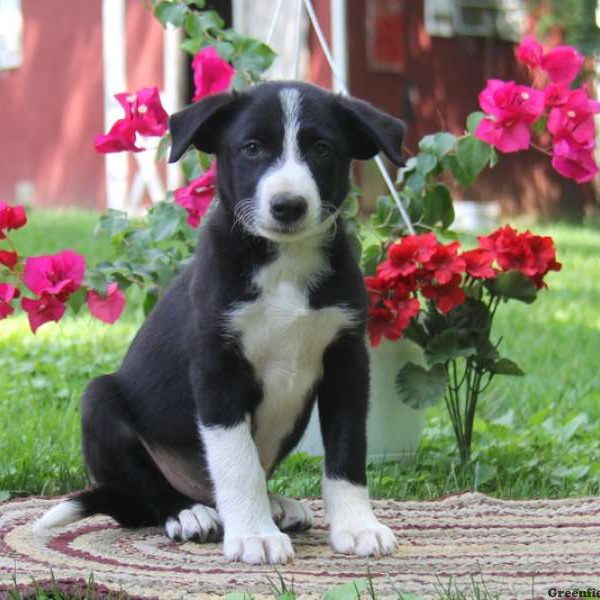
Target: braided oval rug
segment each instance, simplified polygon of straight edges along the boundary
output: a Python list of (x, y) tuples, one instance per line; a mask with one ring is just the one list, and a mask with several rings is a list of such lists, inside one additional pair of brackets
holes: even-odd
[[(293, 536), (296, 557), (294, 563), (277, 568), (228, 563), (222, 557), (219, 544), (171, 543), (159, 529), (123, 530), (107, 517), (93, 517), (39, 538), (32, 535), (30, 523), (55, 503), (57, 499), (31, 498), (0, 503), (0, 597), (11, 597), (16, 585), (30, 593), (33, 580), (38, 587), (59, 588), (67, 592), (85, 584), (93, 573), (94, 597), (131, 596), (145, 598), (208, 598), (232, 591), (249, 592), (256, 598), (272, 596), (272, 584), (279, 585), (280, 577), (301, 598), (318, 598), (335, 586), (370, 575), (377, 597), (398, 597), (398, 592), (424, 598), (440, 598), (448, 588), (474, 598), (476, 587), (487, 590), (488, 598), (549, 598), (548, 589), (573, 590), (596, 588), (600, 598), (600, 498), (579, 498), (556, 500), (502, 501), (472, 492), (432, 502), (375, 501), (377, 515), (394, 530), (400, 543), (393, 556), (368, 559), (334, 554), (328, 546), (321, 500), (307, 500), (316, 515), (316, 525), (311, 531)], [(55, 583), (48, 582), (52, 573)]]

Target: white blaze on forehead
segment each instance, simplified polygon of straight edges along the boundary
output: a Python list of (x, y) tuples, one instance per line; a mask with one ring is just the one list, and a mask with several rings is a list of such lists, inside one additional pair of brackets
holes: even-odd
[(283, 88), (278, 95), (282, 112), (283, 137), (282, 142), (282, 153), (275, 161), (258, 182), (256, 194), (257, 200), (257, 223), (260, 231), (267, 237), (280, 240), (264, 230), (272, 231), (278, 226), (271, 214), (271, 202), (274, 197), (280, 194), (286, 194), (303, 197), (307, 204), (307, 214), (300, 227), (306, 231), (314, 230), (319, 225), (321, 218), (321, 198), (317, 184), (308, 165), (302, 158), (298, 142), (298, 134), (300, 129), (302, 105), (302, 97), (300, 91), (294, 88)]
[(300, 92), (296, 89), (288, 88), (281, 91), (279, 94), (283, 115), (284, 134), (283, 145), (283, 156), (285, 160), (299, 160), (300, 156), (297, 139), (299, 127), (299, 122), (301, 102)]

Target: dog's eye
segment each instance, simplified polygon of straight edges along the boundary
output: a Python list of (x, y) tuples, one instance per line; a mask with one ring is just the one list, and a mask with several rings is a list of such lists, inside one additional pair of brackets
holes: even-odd
[(327, 158), (331, 154), (332, 150), (330, 146), (326, 142), (318, 141), (313, 145), (314, 151), (317, 157), (322, 159)]
[(241, 149), (245, 156), (251, 158), (255, 158), (261, 155), (263, 149), (261, 145), (258, 141), (253, 140), (244, 144)]

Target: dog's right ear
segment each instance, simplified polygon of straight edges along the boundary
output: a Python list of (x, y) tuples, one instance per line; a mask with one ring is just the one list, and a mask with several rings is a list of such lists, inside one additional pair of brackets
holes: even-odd
[(217, 143), (218, 137), (239, 96), (233, 93), (227, 93), (209, 96), (171, 116), (169, 120), (169, 124), (172, 140), (169, 162), (176, 162), (185, 152), (192, 143), (197, 149), (209, 154), (214, 154), (217, 149)]

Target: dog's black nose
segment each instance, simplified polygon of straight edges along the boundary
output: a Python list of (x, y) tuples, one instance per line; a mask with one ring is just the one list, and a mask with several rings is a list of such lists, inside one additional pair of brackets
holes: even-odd
[(291, 224), (300, 220), (305, 214), (307, 210), (307, 201), (301, 196), (295, 196), (287, 194), (280, 194), (273, 197), (271, 201), (271, 214), (278, 222), (286, 224)]

